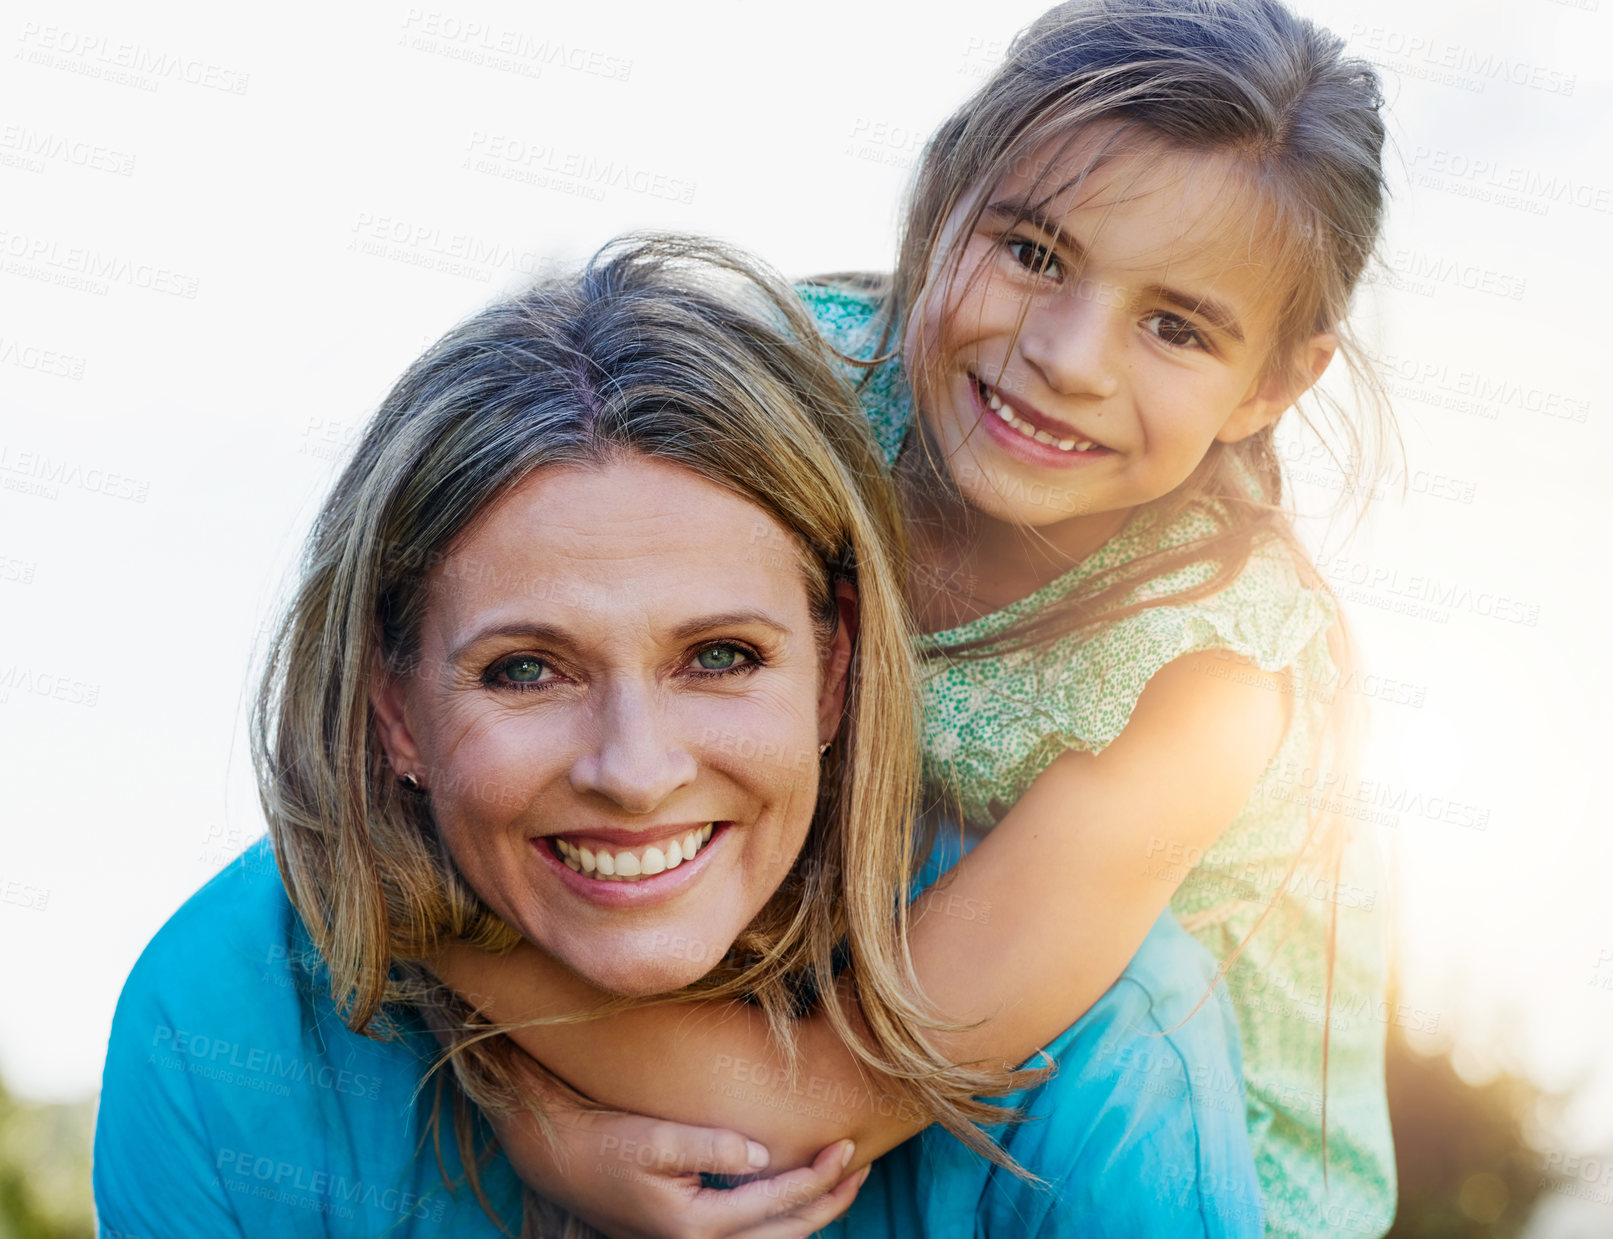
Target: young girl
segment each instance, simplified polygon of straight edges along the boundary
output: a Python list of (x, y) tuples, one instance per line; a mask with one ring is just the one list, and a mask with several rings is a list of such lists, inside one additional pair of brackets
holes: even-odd
[[(802, 290), (829, 341), (854, 364), (864, 404), (906, 500), (916, 551), (911, 593), (929, 662), (924, 725), (926, 775), (958, 808), (970, 853), (915, 905), (908, 939), (919, 983), (952, 1026), (934, 1035), (953, 1061), (1026, 1059), (1103, 995), (1166, 907), (1218, 958), (1241, 1025), (1248, 1125), (1270, 1234), (1384, 1233), (1394, 1213), (1394, 1171), (1384, 1087), (1382, 893), (1369, 840), (1350, 838), (1327, 803), (1328, 710), (1342, 660), (1334, 605), (1285, 523), (1273, 429), (1345, 345), (1345, 310), (1377, 237), (1383, 196), (1378, 82), (1367, 65), (1343, 57), (1341, 42), (1270, 0), (1080, 0), (1047, 13), (1015, 42), (1001, 68), (931, 139), (919, 170), (892, 279), (825, 281)], [(821, 1124), (789, 1104), (794, 1079), (773, 1067), (764, 1028), (741, 1012), (697, 1021), (664, 1007), (574, 1026), (522, 1029), (515, 1038), (561, 1076), (605, 1102), (677, 1117), (704, 1088), (703, 1117), (763, 1140), (779, 1165), (799, 1161), (838, 1134), (856, 1138), (858, 1165), (912, 1133), (897, 1107)], [(530, 952), (494, 961), (448, 961), (449, 980), (507, 1020), (569, 1011)], [(714, 1054), (761, 1065), (744, 1089), (718, 1095), (705, 1086)], [(810, 1040), (814, 1079), (860, 1081), (846, 1050)], [(641, 1052), (610, 1054), (611, 1070), (594, 1069), (606, 1040)], [(1345, 426), (1352, 460), (1371, 434)]]

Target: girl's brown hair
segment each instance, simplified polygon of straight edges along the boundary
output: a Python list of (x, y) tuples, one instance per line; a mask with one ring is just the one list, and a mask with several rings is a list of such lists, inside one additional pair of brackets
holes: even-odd
[[(826, 994), (844, 985), (856, 999), (865, 1032), (854, 1031), (837, 1001), (823, 1007), (849, 1047), (894, 1089), (987, 1157), (1007, 1159), (974, 1124), (1001, 1120), (1003, 1112), (976, 1098), (1004, 1093), (1019, 1077), (1003, 1071), (955, 1066), (930, 1050), (915, 1030), (939, 1026), (918, 998), (906, 949), (906, 890), (914, 849), (917, 710), (907, 614), (900, 592), (904, 550), (899, 509), (855, 399), (824, 352), (808, 315), (789, 287), (763, 267), (714, 243), (657, 235), (607, 245), (578, 276), (547, 282), (479, 313), (426, 350), (386, 397), (320, 512), (307, 542), (295, 592), (272, 644), (253, 713), (252, 756), (284, 886), (329, 971), (331, 995), (352, 1030), (387, 1036), (399, 1004), (411, 1004), (453, 1048), (456, 1142), (478, 1196), (474, 1102), (492, 1114), (536, 1107), (510, 1045), (432, 977), (425, 964), (452, 938), (497, 953), (520, 940), (462, 879), (438, 837), (427, 796), (406, 791), (385, 761), (369, 703), (373, 679), (409, 667), (438, 566), (479, 513), (537, 469), (596, 464), (624, 454), (674, 462), (744, 497), (790, 533), (823, 640), (835, 629), (835, 581), (854, 583), (859, 612), (843, 727), (822, 769), (813, 827), (791, 874), (716, 971), (675, 998), (743, 998), (761, 1005), (779, 1042), (788, 1048), (802, 984)], [(837, 954), (850, 961), (837, 983)]]
[[(1099, 163), (1168, 153), (1201, 164), (1214, 158), (1251, 209), (1245, 227), (1269, 268), (1277, 322), (1264, 362), (1265, 372), (1315, 404), (1319, 416), (1295, 409), (1326, 446), (1343, 478), (1341, 496), (1368, 496), (1399, 436), (1380, 381), (1347, 327), (1347, 310), (1377, 245), (1387, 192), (1382, 163), (1385, 134), (1379, 79), (1369, 62), (1346, 55), (1343, 40), (1272, 0), (1075, 0), (1047, 11), (1013, 41), (999, 69), (930, 137), (910, 190), (895, 271), (883, 289), (881, 354), (930, 335), (921, 317), (934, 292), (980, 276), (961, 270), (964, 249), (997, 186), (1013, 171), (1033, 177), (1030, 210), (1077, 186)], [(1288, 519), (1273, 424), (1236, 443), (1215, 442), (1186, 482), (1138, 513), (1164, 532), (1190, 511), (1208, 518), (1210, 534), (1157, 547), (1088, 580), (1069, 594), (987, 638), (928, 648), (928, 657), (981, 659), (1044, 648), (1073, 633), (1090, 635), (1136, 612), (1210, 597), (1233, 582), (1262, 543), (1284, 545), (1307, 586), (1327, 590)], [(1307, 836), (1278, 889), (1280, 895), (1305, 862), (1337, 876), (1348, 825), (1324, 805), (1312, 809)], [(1318, 333), (1332, 333), (1352, 382), (1355, 413), (1310, 384), (1305, 344)], [(1354, 753), (1357, 721), (1343, 693), (1337, 693), (1315, 750), (1347, 763)], [(945, 470), (916, 433), (897, 468), (904, 486), (949, 486)], [(916, 395), (922, 401), (945, 359), (922, 355), (903, 358)], [(1340, 625), (1330, 644), (1342, 672), (1350, 663), (1348, 635)], [(1323, 1031), (1323, 1148), (1325, 1173), (1328, 1019)], [(1329, 932), (1326, 1004), (1330, 1015), (1336, 920)], [(1187, 584), (1168, 589), (1146, 587), (1185, 569)], [(1223, 977), (1247, 944), (1248, 936), (1220, 966)], [(1309, 701), (1319, 686), (1302, 685), (1294, 700)], [(1255, 928), (1279, 905), (1274, 897)]]
[[(965, 242), (983, 214), (989, 190), (1013, 170), (1031, 168), (1044, 202), (1067, 190), (1105, 159), (1158, 152), (1222, 157), (1253, 206), (1278, 306), (1277, 331), (1266, 358), (1268, 372), (1283, 375), (1296, 393), (1310, 386), (1302, 345), (1318, 332), (1331, 332), (1354, 381), (1356, 417), (1320, 392), (1312, 392), (1326, 427), (1299, 411), (1323, 438), (1345, 477), (1344, 493), (1370, 493), (1386, 446), (1397, 439), (1381, 386), (1346, 327), (1348, 305), (1377, 244), (1384, 204), (1382, 96), (1375, 70), (1365, 61), (1345, 56), (1343, 40), (1271, 0), (1076, 0), (1049, 10), (1016, 38), (998, 70), (930, 137), (909, 194), (898, 257), (885, 302), (884, 347), (889, 349), (915, 326), (933, 288), (975, 276), (959, 270)], [(1283, 512), (1284, 493), (1272, 425), (1235, 444), (1215, 443), (1189, 480), (1151, 507), (1163, 518), (1194, 507), (1212, 518), (1215, 534), (1132, 560), (985, 642), (947, 646), (947, 657), (985, 657), (1049, 643), (1066, 634), (1113, 622), (1137, 610), (1208, 596), (1232, 582), (1262, 539), (1281, 539), (1306, 563)], [(1195, 563), (1214, 569), (1190, 588), (1136, 600), (1138, 587)], [(922, 394), (935, 359), (909, 358), (910, 379)], [(1053, 176), (1073, 163), (1073, 176)]]

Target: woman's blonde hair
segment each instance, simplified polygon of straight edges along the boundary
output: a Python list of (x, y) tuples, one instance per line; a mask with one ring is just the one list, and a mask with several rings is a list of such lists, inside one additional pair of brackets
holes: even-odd
[[(836, 581), (853, 582), (859, 605), (843, 724), (822, 768), (814, 823), (790, 875), (716, 970), (678, 997), (741, 998), (760, 1004), (785, 1047), (802, 990), (827, 994), (849, 984), (866, 1031), (854, 1033), (837, 1001), (822, 1004), (849, 1047), (898, 1092), (987, 1157), (1005, 1158), (973, 1123), (1001, 1120), (1002, 1112), (974, 1098), (1007, 1091), (1011, 1074), (952, 1065), (927, 1048), (914, 1029), (938, 1026), (917, 998), (906, 948), (906, 891), (914, 856), (917, 710), (907, 614), (900, 594), (904, 551), (899, 510), (861, 413), (790, 287), (751, 260), (708, 241), (648, 235), (607, 245), (575, 277), (550, 281), (484, 310), (443, 337), (409, 368), (381, 405), (310, 531), (295, 592), (270, 649), (253, 716), (253, 756), (280, 874), (329, 974), (333, 999), (351, 1029), (377, 1036), (392, 1030), (388, 1004), (409, 1003), (454, 1044), (451, 1060), (464, 1095), (493, 1114), (529, 1105), (508, 1042), (493, 1036), (423, 965), (451, 938), (497, 953), (520, 940), (461, 878), (437, 835), (427, 796), (405, 790), (385, 760), (368, 700), (375, 677), (409, 668), (438, 566), (479, 513), (536, 469), (596, 465), (627, 454), (673, 462), (747, 499), (790, 534), (822, 641), (837, 625)], [(477, 1195), (474, 1115), (456, 1094), (456, 1140)], [(734, 554), (779, 553), (776, 545), (748, 544), (738, 530)]]

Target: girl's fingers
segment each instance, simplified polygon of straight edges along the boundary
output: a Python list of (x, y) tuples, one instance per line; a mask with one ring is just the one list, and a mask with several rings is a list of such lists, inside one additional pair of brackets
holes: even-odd
[[(850, 1140), (841, 1140), (823, 1149), (810, 1167), (750, 1182), (728, 1191), (701, 1192), (695, 1206), (715, 1225), (717, 1233), (754, 1235), (759, 1239), (809, 1234), (810, 1230), (801, 1230), (799, 1215), (833, 1192), (850, 1163), (855, 1147)], [(854, 1175), (843, 1204), (827, 1214), (831, 1218), (854, 1198), (861, 1181)]]
[(632, 1164), (642, 1172), (671, 1177), (704, 1174), (751, 1176), (767, 1166), (770, 1155), (764, 1146), (731, 1130), (693, 1126), (639, 1116), (612, 1116), (613, 1121), (595, 1124), (601, 1135), (601, 1153)]

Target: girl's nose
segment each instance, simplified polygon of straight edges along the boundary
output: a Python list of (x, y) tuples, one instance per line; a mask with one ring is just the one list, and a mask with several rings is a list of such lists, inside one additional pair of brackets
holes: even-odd
[(695, 781), (698, 769), (694, 756), (652, 693), (623, 689), (608, 693), (596, 717), (597, 737), (574, 761), (570, 773), (570, 784), (577, 793), (600, 795), (628, 814), (653, 813), (674, 791)]
[(1056, 393), (1069, 396), (1112, 397), (1119, 389), (1119, 344), (1117, 334), (1122, 316), (1116, 294), (1091, 281), (1082, 281), (1072, 290), (1037, 299), (1028, 307), (1018, 342), (1020, 355)]

